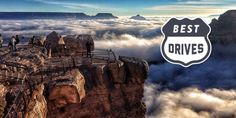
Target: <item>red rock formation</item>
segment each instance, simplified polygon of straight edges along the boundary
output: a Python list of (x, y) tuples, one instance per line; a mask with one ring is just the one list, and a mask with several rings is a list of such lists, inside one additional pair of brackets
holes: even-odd
[(49, 91), (49, 98), (48, 96), (49, 101), (52, 101), (54, 106), (58, 108), (63, 107), (65, 107), (67, 104), (80, 103), (83, 98), (85, 97), (85, 93), (84, 86), (85, 82), (84, 78), (81, 74), (77, 69), (73, 69), (75, 70), (68, 71), (63, 78), (61, 78), (58, 80), (54, 81), (50, 83), (49, 82), (49, 87), (51, 87)]
[[(115, 57), (111, 58), (103, 57), (98, 58), (93, 57), (93, 59), (84, 57), (80, 55), (76, 55), (73, 57), (67, 56), (47, 58), (49, 57), (41, 52), (41, 47), (23, 46), (18, 48), (17, 52), (1, 54), (4, 55), (1, 59), (0, 66), (1, 80), (8, 89), (7, 91), (8, 95), (3, 94), (3, 98), (6, 97), (7, 103), (4, 111), (5, 115), (9, 111), (10, 116), (14, 116), (30, 118), (36, 117), (43, 118), (47, 117), (50, 118), (95, 118), (143, 118), (145, 115), (146, 109), (142, 100), (144, 88), (144, 82), (147, 76), (148, 66), (144, 60), (133, 58), (121, 57), (117, 60)], [(26, 79), (24, 75), (28, 75)], [(104, 52), (107, 54), (111, 52)], [(75, 52), (74, 49), (71, 53)]]
[(24, 117), (27, 118), (46, 118), (47, 114), (47, 103), (43, 94), (44, 90), (44, 86), (41, 84), (42, 85), (38, 85), (34, 91), (33, 90), (32, 98), (31, 98), (27, 107), (27, 111)]
[[(48, 117), (57, 118), (62, 118), (69, 117), (74, 118), (95, 117), (99, 118), (106, 117), (122, 118), (126, 117), (137, 118), (143, 118), (145, 115), (145, 111), (146, 111), (144, 103), (142, 102), (143, 92), (143, 86), (147, 73), (146, 74), (148, 67), (145, 62), (137, 59), (122, 57), (122, 61), (118, 61), (114, 63), (109, 64), (106, 66), (98, 66), (94, 65), (86, 66), (84, 65), (79, 68), (85, 79), (85, 85), (84, 85), (86, 93), (85, 97), (83, 98), (81, 102), (77, 101), (78, 102), (64, 102), (68, 104), (61, 107), (57, 107), (57, 105), (52, 103), (56, 101), (51, 101), (49, 96), (48, 100), (48, 104), (52, 104), (48, 108), (49, 112), (48, 113)], [(66, 88), (64, 92), (68, 95), (70, 90), (69, 90)], [(55, 94), (52, 96), (59, 96), (62, 94)], [(65, 96), (70, 96), (76, 93), (72, 92), (70, 95)], [(70, 84), (67, 85), (70, 86)]]
[(4, 109), (6, 105), (5, 97), (7, 89), (5, 86), (1, 85), (0, 86), (0, 117), (3, 117), (4, 115)]
[(58, 42), (60, 38), (59, 34), (56, 32), (54, 31), (50, 33), (47, 37), (45, 41), (46, 48), (54, 48), (58, 47)]

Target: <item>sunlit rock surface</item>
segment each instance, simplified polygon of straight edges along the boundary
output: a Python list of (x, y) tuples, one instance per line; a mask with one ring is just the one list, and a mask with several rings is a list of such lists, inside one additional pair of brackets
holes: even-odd
[(85, 80), (83, 76), (79, 71), (80, 70), (74, 69), (76, 70), (67, 71), (67, 72), (64, 76), (57, 80), (52, 82), (53, 83), (49, 83), (50, 90), (49, 91), (49, 98), (48, 96), (49, 101), (53, 102), (53, 104), (57, 107), (63, 107), (67, 105), (67, 104), (78, 103), (85, 97), (85, 90), (84, 88)]
[(7, 89), (4, 85), (0, 85), (0, 117), (4, 117), (4, 109), (6, 106), (6, 102), (5, 98)]
[(44, 84), (43, 86), (42, 84), (35, 87), (37, 88), (33, 91), (32, 98), (31, 98), (27, 107), (27, 111), (25, 115), (25, 118), (45, 118), (47, 115), (47, 103), (43, 94), (44, 90)]
[[(108, 118), (112, 117), (117, 118), (131, 117), (132, 118), (144, 118), (146, 111), (146, 107), (142, 101), (144, 89), (144, 82), (147, 77), (148, 67), (147, 62), (140, 59), (127, 57), (113, 58), (105, 58), (107, 51), (101, 56), (93, 55), (93, 58), (89, 58), (76, 52), (78, 50), (68, 50), (67, 53), (71, 53), (74, 55), (59, 55), (64, 52), (58, 52), (50, 58), (46, 54), (42, 52), (43, 47), (39, 46), (25, 45), (17, 46), (17, 52), (12, 52), (6, 47), (0, 48), (1, 60), (0, 67), (1, 79), (5, 93), (2, 91), (3, 96), (0, 101), (3, 101), (1, 105), (2, 113), (1, 115), (15, 116), (16, 113), (18, 117), (34, 118), (32, 117), (45, 118), (45, 117), (52, 118), (74, 118), (95, 117), (99, 118), (103, 117)], [(46, 42), (54, 43), (59, 36), (56, 32), (52, 32), (47, 38)], [(83, 40), (85, 36), (78, 35), (77, 38), (71, 40), (78, 41), (78, 45), (84, 46)], [(68, 47), (75, 48), (74, 44), (66, 43)], [(86, 40), (92, 40), (87, 36)], [(68, 40), (66, 37), (64, 41)], [(13, 108), (17, 110), (12, 110)]]

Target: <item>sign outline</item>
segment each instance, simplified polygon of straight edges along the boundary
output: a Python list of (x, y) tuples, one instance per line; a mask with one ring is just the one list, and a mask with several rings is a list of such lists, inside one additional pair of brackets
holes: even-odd
[[(204, 62), (210, 57), (212, 50), (212, 45), (209, 39), (209, 36), (211, 32), (211, 27), (201, 18), (177, 18), (173, 17), (169, 19), (168, 19), (161, 28), (161, 33), (162, 33), (164, 37), (161, 42), (160, 48), (162, 57), (168, 62), (173, 64), (177, 64), (182, 66), (186, 68), (191, 66), (193, 65), (200, 64)], [(198, 60), (193, 60), (187, 63), (182, 62), (182, 61), (170, 59), (165, 53), (166, 52), (162, 50), (164, 50), (164, 45), (167, 39), (167, 37), (163, 31), (163, 27), (171, 20), (173, 19), (180, 20), (188, 19), (189, 20), (193, 20), (191, 21), (198, 19), (202, 20), (206, 25), (209, 29), (209, 31), (204, 39), (206, 40), (209, 50), (208, 49), (207, 53), (202, 59)]]

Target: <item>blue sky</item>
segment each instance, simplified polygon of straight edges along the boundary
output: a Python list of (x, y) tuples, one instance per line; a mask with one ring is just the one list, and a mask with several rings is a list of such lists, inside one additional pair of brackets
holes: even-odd
[(15, 12), (25, 11), (26, 12), (83, 12), (91, 15), (95, 14), (99, 12), (109, 12), (115, 15), (120, 16), (128, 16), (132, 15), (139, 14), (146, 16), (180, 16), (191, 15), (195, 16), (204, 15), (215, 15), (220, 14), (224, 12), (229, 9), (236, 9), (236, 0), (0, 0), (0, 11)]

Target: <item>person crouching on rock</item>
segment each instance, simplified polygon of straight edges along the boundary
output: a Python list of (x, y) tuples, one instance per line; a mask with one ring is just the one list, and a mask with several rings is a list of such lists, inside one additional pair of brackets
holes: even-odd
[(0, 49), (2, 47), (3, 43), (3, 38), (1, 34), (0, 35)]
[(87, 57), (90, 57), (91, 59), (91, 45), (90, 41), (87, 41), (86, 44), (87, 53)]
[(16, 41), (15, 36), (12, 36), (12, 37), (8, 45), (9, 46), (11, 51), (14, 52), (12, 51), (16, 51)]

